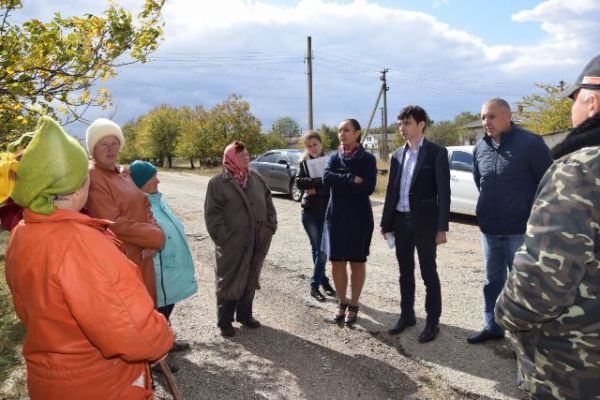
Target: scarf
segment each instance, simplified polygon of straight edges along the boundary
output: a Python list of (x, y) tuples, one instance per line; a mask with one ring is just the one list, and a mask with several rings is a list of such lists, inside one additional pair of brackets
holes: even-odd
[(225, 148), (223, 158), (222, 164), (225, 169), (236, 179), (242, 188), (246, 188), (249, 172), (249, 167), (242, 168), (237, 161), (235, 145), (232, 143)]
[(552, 157), (556, 159), (580, 149), (580, 148), (594, 146), (600, 146), (600, 113), (598, 113), (583, 122), (569, 133), (562, 142), (558, 143), (551, 151)]
[(358, 144), (352, 149), (347, 148), (347, 147), (342, 144), (341, 146), (340, 144), (340, 150), (342, 153), (344, 157), (348, 158), (352, 158), (352, 157), (358, 150), (361, 146), (362, 145)]

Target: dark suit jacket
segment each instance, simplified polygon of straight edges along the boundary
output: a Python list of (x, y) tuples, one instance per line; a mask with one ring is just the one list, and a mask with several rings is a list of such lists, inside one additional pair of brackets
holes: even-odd
[[(448, 153), (446, 148), (431, 142), (425, 138), (419, 153), (412, 178), (409, 194), (409, 202), (411, 215), (415, 227), (420, 230), (448, 231), (450, 203), (450, 179)], [(402, 169), (407, 146), (406, 145), (394, 151), (391, 161), (390, 174), (386, 194), (381, 226), (384, 232), (394, 232), (394, 215), (399, 198)]]

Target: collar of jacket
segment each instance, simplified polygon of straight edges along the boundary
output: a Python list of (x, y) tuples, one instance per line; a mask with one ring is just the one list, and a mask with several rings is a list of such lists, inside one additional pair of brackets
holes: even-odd
[(116, 164), (114, 168), (107, 168), (101, 164), (92, 159), (90, 162), (92, 166), (96, 169), (107, 173), (120, 174), (121, 172), (121, 166), (120, 164)]
[[(516, 130), (517, 130), (517, 126), (511, 120), (511, 126), (509, 130), (501, 133), (501, 138), (499, 147), (503, 146), (503, 144), (510, 140), (514, 135)], [(493, 145), (491, 137), (487, 136), (487, 133), (484, 133), (484, 135), (483, 140), (491, 147), (495, 148)]]
[(107, 220), (94, 218), (76, 211), (64, 209), (56, 209), (52, 214), (48, 215), (40, 214), (33, 212), (29, 209), (25, 209), (23, 215), (23, 221), (27, 224), (46, 223), (72, 222), (86, 225), (103, 233), (110, 237), (117, 246), (120, 247), (122, 243), (109, 228), (114, 222)]
[(151, 201), (155, 200), (154, 201), (160, 200), (161, 196), (162, 198), (162, 193), (160, 192), (156, 192), (154, 193), (145, 193), (149, 200)]
[(23, 220), (27, 223), (39, 223), (58, 222), (71, 221), (88, 225), (93, 227), (105, 229), (113, 223), (109, 220), (93, 218), (87, 215), (72, 210), (62, 209), (56, 209), (51, 215), (47, 215), (36, 213), (28, 209), (25, 209), (23, 215)]
[(553, 159), (557, 159), (563, 156), (571, 153), (584, 147), (595, 146), (600, 146), (600, 112), (586, 120), (567, 135), (564, 140), (552, 148), (551, 152)]

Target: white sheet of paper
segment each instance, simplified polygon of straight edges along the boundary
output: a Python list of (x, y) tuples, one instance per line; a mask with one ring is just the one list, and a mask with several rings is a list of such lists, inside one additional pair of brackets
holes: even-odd
[(318, 178), (322, 177), (329, 158), (328, 156), (323, 156), (318, 158), (310, 159), (306, 159), (306, 164), (308, 169), (308, 173), (310, 178)]
[(385, 234), (385, 238), (387, 241), (388, 247), (391, 249), (395, 247), (395, 237), (393, 232), (388, 232), (386, 233)]

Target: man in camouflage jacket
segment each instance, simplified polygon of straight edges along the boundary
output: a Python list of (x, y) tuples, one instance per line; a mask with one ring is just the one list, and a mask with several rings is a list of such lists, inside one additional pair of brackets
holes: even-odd
[(574, 99), (571, 118), (575, 129), (551, 151), (556, 160), (542, 178), (528, 224), (524, 246), (515, 256), (513, 269), (495, 308), (496, 321), (510, 332), (515, 345), (523, 388), (535, 399), (600, 399), (600, 54), (590, 62), (575, 85), (566, 94)]

